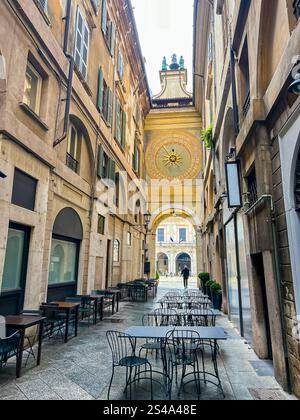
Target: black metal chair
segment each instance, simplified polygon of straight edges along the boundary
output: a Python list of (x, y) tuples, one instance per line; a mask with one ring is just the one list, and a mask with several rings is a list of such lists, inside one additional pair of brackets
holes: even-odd
[[(204, 356), (202, 351), (199, 347), (199, 343), (201, 339), (200, 335), (196, 331), (186, 330), (175, 330), (168, 333), (166, 343), (169, 356), (168, 366), (171, 383), (173, 383), (174, 371), (175, 369), (175, 381), (178, 386), (178, 369), (182, 367), (182, 371), (180, 385), (178, 392), (179, 397), (182, 391), (184, 386), (191, 382), (195, 381), (198, 399), (200, 398), (201, 392), (201, 382), (199, 366), (198, 355), (200, 353), (202, 358), (203, 372), (204, 370)], [(192, 367), (193, 371), (191, 373), (187, 373), (187, 367)], [(193, 376), (193, 379), (186, 382), (184, 380), (190, 376)]]
[(173, 309), (160, 309), (160, 308), (154, 310), (154, 315), (156, 323), (156, 326), (177, 326), (178, 322), (178, 320), (177, 311)]
[(52, 304), (42, 303), (40, 307), (41, 315), (46, 318), (44, 323), (44, 327), (43, 338), (59, 338), (64, 339), (64, 333), (66, 325), (66, 314), (61, 312), (58, 304)]
[(104, 297), (103, 301), (104, 309), (109, 308), (110, 308), (112, 315), (114, 312), (114, 294), (109, 292), (110, 291), (98, 290), (94, 290), (93, 289), (92, 294), (102, 296)]
[[(34, 346), (38, 338), (38, 329), (35, 334), (31, 335), (25, 335), (25, 341), (24, 348), (23, 350), (27, 353), (27, 357), (26, 361), (24, 365), (26, 367), (28, 363), (30, 357), (31, 357), (35, 360), (36, 360), (36, 356), (34, 350)], [(20, 314), (27, 316), (41, 316), (42, 314), (40, 310), (23, 310)]]
[(211, 309), (202, 308), (200, 309), (192, 309), (189, 313), (189, 318), (191, 322), (190, 326), (194, 326), (213, 327), (216, 325), (216, 317)]
[(19, 353), (21, 342), (21, 338), (20, 331), (16, 331), (15, 333), (8, 337), (4, 338), (0, 338), (0, 368), (2, 368), (6, 366), (9, 359), (16, 357), (18, 362)]
[[(125, 390), (127, 395), (128, 386), (130, 390), (130, 401), (132, 398), (132, 384), (143, 379), (150, 379), (148, 378), (141, 378), (142, 374), (150, 373), (151, 401), (153, 398), (153, 386), (152, 367), (147, 358), (142, 358), (135, 355), (135, 340), (130, 336), (122, 332), (114, 331), (108, 331), (106, 335), (112, 354), (112, 375), (108, 391), (107, 399), (110, 400), (110, 393), (115, 373), (115, 369), (119, 367), (126, 368), (126, 385)], [(140, 370), (144, 365), (145, 370), (141, 372)], [(147, 366), (149, 367), (149, 371), (147, 370)], [(133, 375), (133, 370), (135, 371), (134, 376)]]
[[(153, 339), (147, 339), (145, 343), (141, 346), (140, 350), (139, 355), (141, 355), (141, 353), (144, 349), (146, 352), (146, 357), (148, 357), (148, 352), (151, 351), (151, 352), (155, 351), (156, 353), (156, 359), (158, 356), (158, 354), (161, 349), (161, 340)], [(156, 317), (152, 314), (145, 314), (142, 321), (143, 325), (144, 326), (151, 327), (155, 327), (157, 326)]]
[(90, 325), (91, 317), (94, 316), (95, 312), (95, 306), (93, 302), (91, 300), (89, 295), (78, 295), (74, 297), (69, 297), (65, 299), (66, 302), (75, 303), (80, 303), (79, 312), (82, 321), (86, 319), (87, 319), (88, 323), (88, 328)]

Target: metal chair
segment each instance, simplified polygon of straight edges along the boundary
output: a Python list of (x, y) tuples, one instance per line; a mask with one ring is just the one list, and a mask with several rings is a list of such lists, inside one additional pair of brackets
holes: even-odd
[(154, 315), (156, 323), (156, 326), (177, 326), (178, 321), (177, 312), (176, 310), (172, 309), (155, 309), (154, 311)]
[[(140, 350), (139, 355), (141, 355), (141, 353), (144, 349), (146, 352), (146, 357), (148, 357), (148, 353), (149, 351), (153, 352), (155, 349), (156, 355), (156, 359), (158, 356), (158, 354), (161, 349), (161, 340), (151, 339), (147, 339), (145, 343), (141, 346)], [(143, 317), (143, 321), (142, 319), (143, 326), (152, 327), (153, 327), (157, 326), (156, 321), (156, 319), (153, 313), (151, 314), (145, 314)]]
[(67, 298), (64, 300), (67, 302), (76, 303), (80, 303), (79, 312), (81, 316), (82, 321), (87, 318), (88, 322), (88, 327), (90, 326), (91, 316), (94, 316), (95, 312), (95, 306), (91, 300), (89, 295), (76, 295), (78, 296)]
[(192, 309), (189, 313), (189, 317), (191, 321), (191, 325), (193, 326), (214, 327), (216, 324), (216, 317), (213, 312), (213, 311), (209, 309), (202, 308), (200, 309)]
[(16, 331), (15, 333), (8, 337), (4, 338), (0, 338), (0, 368), (1, 368), (5, 367), (9, 359), (16, 357), (18, 362), (20, 346), (21, 344), (21, 340), (20, 331)]
[[(201, 337), (196, 331), (186, 330), (175, 330), (170, 332), (167, 336), (166, 344), (168, 349), (169, 359), (168, 363), (169, 375), (173, 384), (174, 372), (175, 369), (175, 381), (178, 386), (178, 369), (182, 367), (182, 372), (178, 394), (179, 397), (185, 385), (194, 381), (196, 384), (197, 395), (199, 400), (201, 393), (201, 382), (199, 366), (198, 355), (200, 353), (202, 358), (203, 372), (205, 371), (204, 366), (204, 356), (199, 344)], [(187, 368), (192, 367), (193, 369), (192, 373), (187, 373)], [(186, 382), (184, 380), (190, 376), (193, 376), (193, 379)]]
[[(126, 368), (126, 385), (125, 390), (127, 395), (128, 385), (130, 390), (130, 401), (132, 398), (132, 384), (142, 379), (149, 379), (147, 378), (141, 378), (140, 375), (150, 373), (151, 397), (151, 401), (153, 398), (153, 386), (152, 367), (149, 361), (145, 358), (137, 357), (135, 353), (135, 340), (130, 336), (122, 332), (114, 331), (108, 331), (106, 335), (112, 354), (112, 375), (108, 391), (107, 398), (109, 401), (110, 397), (110, 393), (115, 373), (115, 369), (119, 367)], [(145, 370), (141, 372), (140, 368), (144, 366)], [(135, 370), (134, 377), (133, 374), (133, 370)], [(149, 366), (149, 372), (147, 369)]]
[(55, 338), (60, 337), (58, 338), (64, 339), (64, 331), (66, 324), (66, 314), (60, 312), (59, 305), (53, 304), (41, 303), (40, 309), (42, 316), (46, 318), (44, 323), (44, 327), (43, 338)]
[[(27, 358), (25, 363), (24, 366), (27, 367), (28, 362), (30, 357), (31, 357), (35, 360), (36, 360), (36, 356), (34, 352), (34, 346), (38, 338), (38, 333), (33, 334), (35, 335), (25, 335), (25, 339), (24, 350), (27, 354)], [(23, 310), (20, 314), (27, 316), (40, 316), (42, 315), (40, 310)]]

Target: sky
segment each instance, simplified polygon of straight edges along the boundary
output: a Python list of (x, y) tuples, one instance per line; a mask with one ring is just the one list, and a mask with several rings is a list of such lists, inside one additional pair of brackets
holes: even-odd
[(168, 64), (170, 64), (172, 54), (176, 53), (179, 59), (182, 54), (185, 60), (185, 66), (188, 70), (188, 90), (192, 92), (193, 82), (192, 78), (193, 56), (193, 8), (194, 0), (132, 0), (135, 16), (137, 23), (143, 54), (146, 60), (146, 64), (147, 74), (152, 95), (160, 93), (161, 89), (159, 74), (162, 64), (163, 57), (166, 56)]

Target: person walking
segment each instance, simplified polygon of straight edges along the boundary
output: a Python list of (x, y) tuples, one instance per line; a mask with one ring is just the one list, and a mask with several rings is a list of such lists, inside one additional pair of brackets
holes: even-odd
[(184, 283), (184, 288), (187, 289), (188, 287), (188, 282), (190, 275), (190, 271), (187, 266), (185, 266), (181, 273), (183, 277)]

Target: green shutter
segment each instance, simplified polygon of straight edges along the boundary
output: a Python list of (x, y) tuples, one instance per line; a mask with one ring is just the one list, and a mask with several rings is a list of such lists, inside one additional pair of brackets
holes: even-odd
[(103, 174), (102, 173), (103, 167), (103, 163), (104, 153), (103, 149), (101, 145), (98, 145), (98, 149), (97, 154), (98, 152), (97, 161), (97, 176), (100, 178), (102, 178)]
[(120, 143), (121, 139), (121, 123), (120, 125), (121, 119), (121, 115), (120, 111), (121, 111), (120, 103), (118, 99), (119, 98), (116, 98), (116, 102), (115, 119), (115, 136), (116, 140)]
[(104, 34), (106, 34), (107, 18), (107, 0), (103, 0), (102, 9), (102, 30)]
[(114, 56), (115, 48), (115, 44), (116, 30), (115, 26), (113, 22), (111, 22), (110, 31), (110, 51), (112, 56)]
[(104, 81), (102, 68), (101, 67), (99, 71), (98, 84), (98, 92), (97, 105), (99, 112), (101, 112), (102, 114), (103, 108), (103, 97)]
[(125, 148), (126, 142), (126, 118), (127, 116), (125, 112), (123, 110), (122, 112), (122, 133), (121, 144), (123, 148)]
[(112, 160), (110, 158), (109, 165), (109, 179), (113, 181), (115, 181), (116, 167), (116, 163)]
[(108, 88), (108, 103), (107, 110), (108, 108), (107, 122), (110, 127), (112, 126), (112, 117), (113, 107), (113, 103), (112, 99), (113, 99), (112, 91)]

